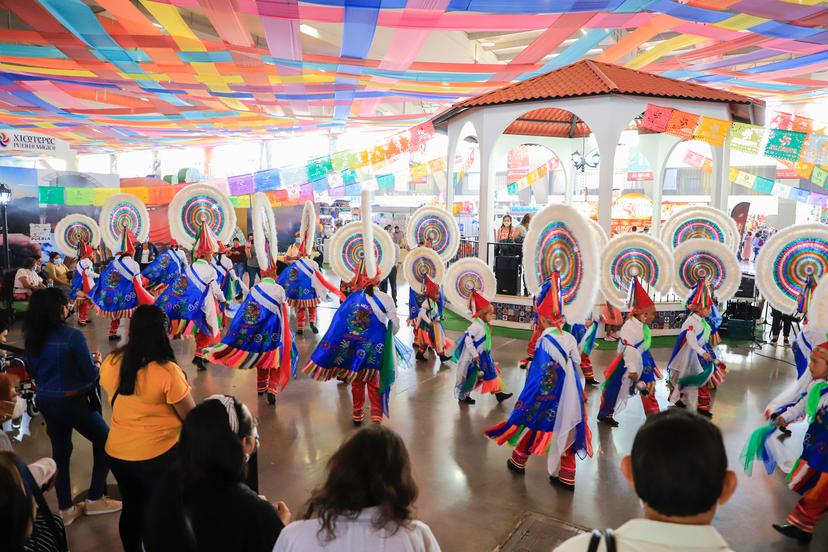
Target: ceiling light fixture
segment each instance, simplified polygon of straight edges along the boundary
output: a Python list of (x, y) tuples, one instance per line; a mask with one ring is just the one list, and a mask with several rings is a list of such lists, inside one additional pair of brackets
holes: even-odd
[(320, 35), (318, 30), (314, 27), (307, 24), (302, 23), (299, 27), (301, 33), (303, 33), (307, 35), (318, 39)]
[(481, 42), (481, 46), (486, 47), (490, 47), (495, 45), (495, 43), (491, 41), (483, 41), (485, 42)]

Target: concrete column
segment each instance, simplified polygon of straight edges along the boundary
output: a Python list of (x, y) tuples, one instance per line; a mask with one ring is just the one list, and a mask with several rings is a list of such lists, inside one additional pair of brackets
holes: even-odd
[(721, 186), (719, 192), (719, 208), (726, 213), (729, 213), (728, 204), (731, 186), (729, 173), (730, 169), (730, 150), (728, 147), (724, 147), (722, 153), (719, 173), (721, 180)]
[(110, 174), (118, 174), (118, 169), (117, 156), (115, 153), (111, 153), (110, 155), (109, 153), (110, 169)]
[(726, 150), (729, 157), (729, 149), (722, 147), (711, 147), (713, 159), (713, 179), (710, 196), (710, 205), (715, 208), (722, 209), (721, 205), (723, 184), (723, 179), (728, 178), (723, 172), (723, 161)]
[(598, 222), (609, 236), (611, 232), (611, 215), (614, 169), (614, 160), (617, 143), (616, 136), (609, 136), (606, 133), (597, 140), (600, 156), (599, 174), (598, 207)]
[(487, 136), (484, 130), (479, 137), (480, 169), (479, 212), (479, 238), (478, 257), (486, 262), (487, 257), (488, 242), (493, 241), (492, 232), (494, 225), (495, 164), (493, 158), (493, 151), (497, 136)]
[(459, 140), (461, 139), (459, 135), (463, 125), (457, 122), (449, 123), (448, 130), (448, 143), (446, 165), (446, 183), (445, 208), (451, 213), (455, 195), (455, 185), (454, 181), (455, 175), (454, 159), (458, 148)]
[(213, 150), (213, 146), (205, 147), (204, 175), (210, 177), (208, 176), (212, 176), (212, 164)]
[(157, 149), (152, 149), (152, 174), (153, 174), (159, 177), (163, 177), (162, 173), (160, 159), (160, 151)]

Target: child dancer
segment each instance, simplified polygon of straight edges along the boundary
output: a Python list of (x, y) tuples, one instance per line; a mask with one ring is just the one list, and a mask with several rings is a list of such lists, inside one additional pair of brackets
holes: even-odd
[(177, 277), (185, 269), (189, 262), (185, 253), (179, 250), (178, 243), (173, 239), (169, 248), (154, 259), (142, 272), (142, 276), (147, 280), (147, 288), (158, 294)]
[(130, 318), (135, 309), (141, 304), (153, 304), (153, 297), (144, 289), (139, 264), (132, 258), (135, 253), (133, 239), (129, 230), (124, 228), (122, 232), (120, 251), (102, 272), (101, 276), (89, 296), (101, 316), (111, 320), (109, 330), (109, 340), (119, 340), (117, 333), (122, 318)]
[(533, 300), (533, 314), (532, 333), (529, 341), (527, 345), (527, 357), (521, 360), (519, 365), (521, 369), (526, 369), (532, 361), (537, 345), (538, 340), (543, 332), (543, 329), (539, 323), (538, 316), (538, 311), (539, 307), (543, 302), (551, 284), (548, 278), (542, 285), (538, 293)]
[(613, 416), (625, 407), (628, 399), (636, 394), (640, 395), (646, 416), (659, 412), (659, 406), (655, 396), (655, 382), (661, 375), (650, 351), (651, 339), (649, 324), (655, 317), (655, 304), (635, 276), (631, 287), (629, 303), (630, 315), (621, 329), (617, 356), (607, 369), (601, 395), (601, 404), (598, 415), (598, 421), (615, 428), (619, 425)]
[(585, 379), (585, 384), (590, 385), (596, 385), (599, 383), (594, 377), (594, 369), (592, 364), (590, 355), (594, 347), (597, 331), (597, 325), (594, 320), (588, 319), (584, 323), (572, 324), (569, 331), (577, 341), (581, 356), (580, 363), (581, 371)]
[(473, 314), (473, 319), (471, 324), (457, 344), (452, 360), (457, 366), (457, 375), (456, 394), (460, 403), (469, 404), (475, 404), (475, 400), (471, 398), (471, 392), (475, 390), (482, 394), (489, 393), (494, 394), (499, 403), (511, 397), (512, 393), (503, 392), (504, 385), (500, 375), (499, 367), (492, 356), (491, 329), (490, 325), (495, 313), (492, 304), (474, 289), (470, 297), (470, 310)]
[(592, 456), (591, 433), (586, 420), (585, 399), (577, 369), (580, 359), (580, 352), (572, 335), (560, 329), (563, 323), (558, 275), (554, 273), (548, 293), (538, 309), (538, 323), (543, 330), (528, 371), (526, 382), (513, 411), (508, 420), (486, 430), (485, 434), (501, 445), (507, 442), (515, 447), (507, 466), (513, 472), (523, 474), (529, 455), (548, 455), (547, 465), (550, 484), (569, 491), (574, 490), (576, 466), (575, 457)]
[(685, 406), (708, 418), (712, 417), (712, 398), (710, 389), (723, 381), (726, 368), (724, 364), (718, 360), (711, 344), (712, 329), (706, 319), (711, 314), (713, 299), (705, 279), (700, 279), (695, 287), (687, 304), (690, 313), (683, 324), (668, 364), (669, 378), (672, 387), (670, 402), (681, 407)]
[(95, 285), (95, 279), (99, 276), (94, 270), (94, 266), (91, 258), (94, 254), (94, 250), (87, 242), (80, 241), (78, 251), (78, 261), (75, 270), (75, 274), (71, 283), (69, 299), (76, 302), (78, 314), (78, 324), (85, 327), (88, 323), (88, 318), (91, 302), (89, 298), (89, 294)]
[(414, 337), (417, 360), (423, 361), (427, 360), (425, 354), (429, 348), (433, 349), (442, 362), (449, 360), (449, 356), (445, 354), (447, 349), (451, 348), (454, 344), (446, 336), (442, 323), (444, 316), (444, 301), (442, 292), (439, 285), (426, 275), (424, 281), (424, 297), (414, 322)]
[(288, 319), (288, 313), (284, 289), (274, 279), (275, 266), (268, 268), (268, 260), (259, 260), (262, 278), (251, 290), (232, 322), (221, 343), (205, 351), (205, 358), (210, 361), (239, 369), (257, 368), (257, 391), (260, 396), (266, 394), (268, 405), (275, 405), (277, 393), (287, 385), (291, 374), (295, 375), (299, 354), (293, 341)]
[(216, 344), (220, 335), (221, 326), (220, 317), (220, 304), (226, 301), (217, 281), (218, 275), (212, 264), (213, 255), (217, 248), (217, 243), (209, 226), (203, 222), (197, 240), (195, 253), (197, 258), (159, 297), (156, 304), (166, 312), (172, 324), (172, 333), (174, 337), (181, 338), (195, 332), (195, 352), (192, 362), (200, 371), (206, 370), (204, 355), (204, 349)]

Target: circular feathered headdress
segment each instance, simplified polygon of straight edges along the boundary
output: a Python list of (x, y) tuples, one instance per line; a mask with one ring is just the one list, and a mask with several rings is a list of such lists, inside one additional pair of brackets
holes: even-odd
[(168, 214), (170, 229), (173, 238), (177, 240), (181, 246), (191, 250), (200, 231), (202, 222), (207, 223), (217, 240), (226, 243), (231, 241), (236, 225), (236, 214), (229, 197), (219, 190), (208, 185), (196, 184), (184, 188), (175, 195), (169, 207)]
[(825, 275), (819, 279), (816, 288), (813, 293), (811, 307), (808, 311), (808, 326), (822, 330), (828, 333), (828, 275)]
[(435, 206), (425, 206), (416, 210), (409, 220), (406, 231), (406, 236), (409, 246), (413, 247), (420, 243), (426, 244), (431, 243), (431, 248), (435, 250), (446, 263), (456, 255), (459, 245), (459, 228), (453, 215), (443, 208)]
[(317, 221), (316, 213), (314, 203), (309, 200), (304, 203), (300, 224), (299, 236), (300, 238), (300, 251), (303, 256), (309, 254), (312, 248), (316, 237)]
[[(343, 281), (350, 282), (354, 279), (355, 274), (360, 262), (365, 262), (363, 235), (364, 228), (363, 221), (356, 221), (345, 225), (338, 229), (329, 242), (327, 250), (332, 268)], [(376, 224), (371, 224), (369, 228), (374, 245), (373, 250), (373, 256), (381, 274), (387, 275), (396, 263), (393, 240), (387, 232)]]
[(708, 239), (726, 244), (733, 252), (737, 251), (740, 241), (740, 235), (735, 221), (725, 213), (713, 207), (701, 206), (683, 209), (672, 216), (664, 225), (661, 231), (662, 240), (671, 250), (688, 240), (695, 239)]
[(70, 256), (78, 256), (81, 243), (85, 243), (93, 248), (97, 248), (101, 240), (101, 233), (97, 222), (85, 215), (79, 214), (71, 214), (62, 218), (55, 226), (55, 240), (57, 248), (63, 255)]
[(275, 267), (278, 255), (277, 228), (273, 210), (267, 195), (261, 192), (257, 192), (253, 196), (251, 207), (255, 254), (259, 265), (263, 271), (268, 271)]
[(127, 193), (119, 193), (107, 199), (100, 212), (99, 223), (102, 239), (109, 250), (116, 252), (120, 250), (125, 228), (132, 235), (137, 242), (142, 243), (148, 239), (150, 227), (150, 219), (146, 206), (138, 197)]
[(560, 287), (564, 316), (569, 320), (583, 320), (590, 316), (597, 297), (600, 282), (595, 273), (600, 269), (598, 248), (595, 238), (595, 233), (585, 218), (573, 206), (553, 204), (544, 208), (533, 218), (523, 244), (523, 264), (526, 286), (535, 296), (543, 283), (557, 271), (560, 276)]
[(672, 254), (663, 243), (648, 235), (628, 233), (617, 236), (610, 241), (601, 254), (601, 290), (606, 298), (614, 304), (624, 304), (627, 300), (635, 277), (660, 294), (666, 295), (673, 285), (674, 273)]
[(481, 295), (488, 301), (492, 301), (496, 295), (497, 283), (492, 269), (483, 261), (477, 258), (465, 258), (457, 261), (447, 269), (443, 283), (443, 290), (448, 301), (459, 311), (463, 312), (469, 308), (472, 292), (475, 291)]
[(597, 246), (600, 253), (604, 251), (609, 241), (608, 235), (601, 225), (596, 221), (590, 218), (591, 219), (587, 219), (594, 233)]
[(781, 230), (769, 238), (761, 248), (755, 262), (756, 279), (759, 292), (773, 307), (784, 313), (793, 313), (797, 308), (797, 304), (810, 277), (818, 281), (828, 273), (828, 225), (815, 223), (792, 226)]
[(445, 267), (441, 258), (434, 250), (424, 247), (417, 247), (410, 251), (403, 262), (402, 268), (407, 282), (416, 292), (421, 293), (424, 284), (426, 276), (439, 285), (444, 281)]
[(697, 287), (700, 281), (704, 280), (710, 287), (718, 299), (723, 302), (729, 300), (737, 291), (741, 282), (741, 270), (737, 259), (733, 251), (725, 244), (717, 241), (702, 239), (693, 239), (679, 245), (673, 252), (675, 275), (674, 291), (683, 298), (689, 297)]

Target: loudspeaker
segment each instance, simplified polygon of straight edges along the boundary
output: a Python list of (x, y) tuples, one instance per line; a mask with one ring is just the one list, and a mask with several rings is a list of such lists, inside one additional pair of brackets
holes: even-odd
[(519, 273), (520, 257), (516, 256), (497, 256), (495, 259), (494, 268), (495, 276), (497, 280), (497, 293), (508, 295), (518, 295), (520, 280)]
[(752, 275), (743, 275), (741, 280), (740, 285), (734, 297), (747, 298), (753, 298), (755, 293), (755, 277)]

